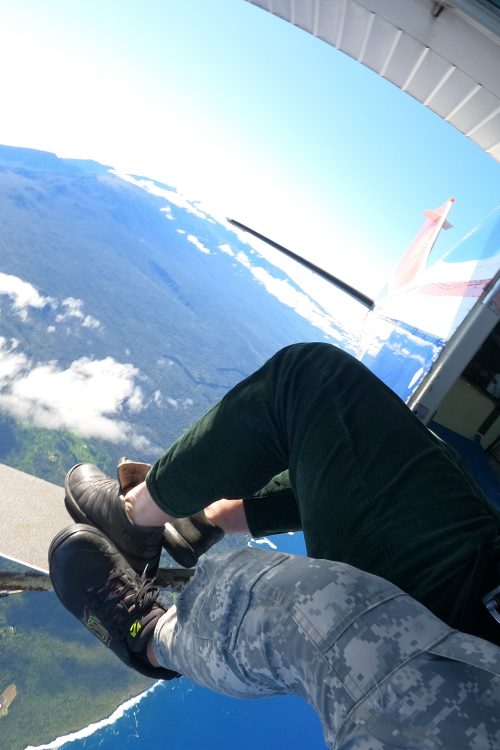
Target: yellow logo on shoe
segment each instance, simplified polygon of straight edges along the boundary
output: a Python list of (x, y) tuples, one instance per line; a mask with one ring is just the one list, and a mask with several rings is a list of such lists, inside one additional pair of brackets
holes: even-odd
[(83, 623), (91, 633), (99, 639), (103, 643), (108, 647), (110, 640), (110, 636), (107, 630), (102, 624), (99, 619), (88, 610), (84, 611)]
[(129, 630), (130, 636), (134, 638), (137, 637), (137, 636), (142, 628), (141, 622), (137, 620), (132, 623)]

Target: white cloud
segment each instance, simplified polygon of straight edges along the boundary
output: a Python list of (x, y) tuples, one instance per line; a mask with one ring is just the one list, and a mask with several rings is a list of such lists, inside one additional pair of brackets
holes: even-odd
[(335, 323), (325, 311), (321, 310), (308, 295), (293, 287), (288, 281), (275, 278), (263, 268), (258, 266), (250, 268), (251, 272), (256, 279), (262, 283), (268, 292), (276, 297), (279, 301), (295, 310), (297, 314), (307, 320), (317, 328), (321, 330), (329, 336), (337, 340), (342, 340), (343, 337), (335, 325)]
[(189, 235), (187, 235), (186, 239), (194, 245), (198, 249), (202, 252), (206, 254), (210, 254), (210, 250), (203, 245), (200, 240), (190, 233)]
[(80, 320), (83, 327), (92, 328), (96, 328), (100, 327), (100, 321), (89, 315), (85, 315), (82, 310), (83, 304), (82, 300), (72, 297), (68, 297), (62, 301), (62, 305), (65, 309), (65, 313), (60, 313), (56, 315), (56, 322), (61, 322), (70, 318), (74, 318)]
[(89, 315), (86, 315), (83, 320), (82, 322), (82, 326), (84, 327), (91, 328), (96, 328), (100, 327), (100, 322), (96, 319)]
[(55, 361), (33, 364), (26, 355), (9, 347), (5, 339), (0, 338), (0, 409), (19, 421), (48, 429), (65, 429), (87, 438), (99, 438), (112, 442), (130, 442), (132, 447), (142, 450), (148, 447), (149, 443), (145, 437), (137, 435), (126, 419), (127, 414), (138, 412), (143, 406), (143, 395), (135, 380), (139, 372), (132, 364), (115, 362), (110, 356), (99, 361), (84, 357), (74, 361), (64, 370)]
[(172, 397), (163, 397), (160, 390), (156, 390), (153, 395), (153, 401), (157, 406), (161, 406), (165, 403), (174, 409), (186, 409), (194, 405), (193, 399), (189, 398), (180, 399), (176, 399)]
[(134, 387), (132, 394), (126, 399), (126, 403), (127, 407), (131, 413), (137, 413), (144, 408), (142, 390), (138, 387)]
[[(176, 205), (184, 209), (198, 217), (206, 220), (210, 220), (210, 214), (202, 209), (201, 210), (199, 201), (194, 202), (189, 200), (180, 192), (176, 190), (172, 190), (162, 187), (147, 179), (137, 179), (130, 175), (122, 173), (116, 170), (110, 170), (111, 173), (123, 180), (143, 189), (153, 195), (162, 197), (171, 203)], [(168, 213), (169, 209), (162, 208), (161, 211), (165, 213), (167, 218), (172, 218)]]
[(343, 336), (339, 331), (335, 320), (324, 310), (319, 306), (304, 292), (296, 288), (286, 280), (276, 278), (261, 266), (253, 266), (245, 253), (240, 251), (235, 256), (238, 261), (251, 272), (255, 279), (261, 283), (270, 294), (274, 296), (282, 303), (293, 309), (297, 314), (307, 320), (317, 328), (335, 340), (342, 340)]
[[(3, 382), (7, 382), (12, 379), (25, 368), (28, 362), (27, 358), (24, 354), (13, 351), (18, 347), (12, 345), (12, 343), (9, 345), (4, 337), (0, 337), (0, 387)], [(3, 352), (5, 352), (7, 356), (2, 356)]]
[(251, 265), (249, 260), (245, 253), (243, 251), (239, 251), (235, 256), (238, 261), (247, 268), (250, 269)]
[[(41, 309), (48, 303), (54, 308), (58, 305), (54, 298), (44, 296), (31, 284), (16, 276), (0, 273), (0, 295), (8, 296), (12, 301), (12, 306), (17, 315), (25, 322), (28, 318), (29, 307)], [(57, 313), (54, 320), (59, 323), (72, 318), (79, 320), (82, 326), (88, 328), (99, 328), (101, 324), (99, 320), (83, 312), (83, 301), (73, 297), (68, 297), (61, 302), (64, 312)], [(50, 324), (46, 330), (50, 333), (56, 329)]]
[(22, 320), (26, 320), (28, 316), (28, 308), (30, 307), (39, 309), (43, 307), (52, 300), (48, 297), (43, 297), (33, 285), (15, 276), (3, 273), (0, 273), (0, 295), (5, 295), (11, 298), (13, 308)]
[(222, 244), (219, 244), (218, 248), (223, 252), (233, 257), (234, 257), (234, 253), (230, 245), (226, 243)]
[[(232, 224), (227, 224), (227, 228), (235, 234), (240, 242), (248, 246), (250, 254), (256, 253), (275, 266), (283, 270), (290, 279), (295, 282), (308, 297), (326, 312), (328, 318), (342, 328), (345, 339), (353, 350), (357, 348), (360, 332), (364, 325), (364, 320), (367, 314), (367, 308), (334, 285), (262, 241), (236, 228)], [(242, 257), (238, 259), (250, 269), (250, 262), (243, 252)]]
[(251, 538), (247, 546), (251, 547), (255, 545), (266, 545), (270, 547), (271, 549), (276, 550), (278, 549), (277, 545), (272, 542), (271, 540), (266, 537), (262, 537), (257, 539)]

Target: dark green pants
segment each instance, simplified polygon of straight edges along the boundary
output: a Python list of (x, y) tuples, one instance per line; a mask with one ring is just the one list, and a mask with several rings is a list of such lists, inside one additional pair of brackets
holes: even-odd
[(239, 384), (167, 450), (148, 475), (148, 487), (157, 504), (175, 517), (188, 516), (220, 498), (246, 498), (245, 509), (252, 533), (259, 536), (302, 527), (309, 556), (346, 562), (394, 582), (454, 627), (460, 626), (462, 610), (467, 599), (479, 547), (500, 536), (500, 515), (487, 501), (451, 449), (425, 427), (390, 389), (354, 358), (328, 344), (295, 344), (280, 351), (255, 373)]

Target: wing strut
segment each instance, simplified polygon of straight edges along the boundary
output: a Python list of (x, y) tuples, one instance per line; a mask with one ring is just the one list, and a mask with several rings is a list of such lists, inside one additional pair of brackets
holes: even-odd
[(241, 223), (233, 219), (226, 219), (229, 223), (241, 230), (249, 233), (281, 252), (320, 276), (330, 283), (339, 288), (365, 306), (370, 310), (374, 308), (374, 300), (358, 290), (297, 254), (263, 235)]
[[(10, 595), (21, 593), (25, 591), (45, 591), (52, 590), (52, 586), (51, 581), (48, 575), (40, 571), (30, 570), (16, 572), (10, 571), (2, 571), (0, 567), (0, 598)], [(179, 593), (192, 576), (195, 569), (166, 568), (160, 567), (157, 572), (155, 579), (156, 584), (161, 588), (168, 588), (174, 592)]]

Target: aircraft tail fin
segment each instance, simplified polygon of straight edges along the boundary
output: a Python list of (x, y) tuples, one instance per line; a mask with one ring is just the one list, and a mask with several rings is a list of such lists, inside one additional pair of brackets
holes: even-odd
[(389, 294), (394, 292), (417, 277), (421, 271), (425, 268), (426, 262), (439, 234), (442, 229), (449, 229), (452, 225), (446, 220), (454, 202), (454, 198), (450, 198), (443, 205), (436, 209), (427, 209), (424, 213), (425, 219), (405, 253), (391, 275), (388, 285)]

